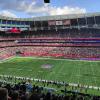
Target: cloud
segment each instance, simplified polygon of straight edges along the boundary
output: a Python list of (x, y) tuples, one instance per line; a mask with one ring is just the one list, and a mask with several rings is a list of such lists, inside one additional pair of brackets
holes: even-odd
[(6, 10), (5, 10), (1, 12), (0, 13), (1, 17), (2, 16), (15, 18), (18, 17), (16, 15)]
[(48, 15), (60, 15), (69, 14), (73, 14), (86, 13), (86, 9), (85, 8), (75, 7), (63, 6), (65, 7), (56, 7), (46, 4), (46, 5), (43, 3), (39, 3), (38, 0), (10, 0), (8, 1), (10, 2), (6, 2), (9, 0), (2, 0), (0, 2), (0, 7), (4, 10), (8, 10), (6, 11), (11, 10), (13, 10), (19, 12), (23, 12), (31, 16), (36, 16), (34, 15), (38, 16), (37, 15), (41, 16)]
[(75, 14), (86, 13), (86, 9), (85, 8), (73, 7), (63, 6), (65, 7), (60, 8), (62, 7), (50, 7), (52, 8), (48, 9), (49, 13), (48, 11), (49, 15), (60, 15), (71, 14)]
[(86, 13), (86, 9), (85, 8), (75, 7), (63, 6), (65, 7), (54, 7), (47, 4), (46, 5), (44, 4), (38, 5), (36, 1), (34, 0), (31, 4), (24, 1), (22, 1), (22, 4), (21, 2), (17, 10), (19, 9), (20, 10), (25, 12), (29, 14), (34, 14), (39, 13), (43, 15), (60, 15), (69, 14), (73, 14)]

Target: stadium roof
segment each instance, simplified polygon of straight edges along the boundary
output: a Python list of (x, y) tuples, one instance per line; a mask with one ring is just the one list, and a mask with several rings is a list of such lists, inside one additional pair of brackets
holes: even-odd
[(37, 17), (29, 18), (14, 18), (8, 17), (0, 16), (0, 19), (11, 20), (25, 21), (41, 21), (52, 20), (56, 20), (69, 19), (81, 18), (86, 17), (99, 16), (100, 16), (100, 12), (96, 12), (98, 13), (90, 13), (80, 14), (76, 14), (62, 15), (48, 16)]

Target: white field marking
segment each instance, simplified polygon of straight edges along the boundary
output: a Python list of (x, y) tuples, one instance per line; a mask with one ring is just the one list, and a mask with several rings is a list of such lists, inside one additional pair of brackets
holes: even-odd
[[(72, 81), (74, 77), (73, 76), (77, 76), (77, 82), (79, 85), (79, 81), (80, 75), (79, 68), (78, 67), (76, 68), (75, 69), (75, 71), (78, 70), (77, 73), (78, 71), (78, 75), (75, 75), (73, 74), (71, 78), (72, 78)], [(75, 65), (75, 67), (77, 66), (79, 64)], [(74, 72), (74, 74), (75, 73), (77, 72)]]
[[(23, 70), (25, 69), (17, 68), (18, 69), (14, 68), (7, 68), (10, 70), (16, 69), (17, 70)], [(58, 73), (60, 72), (57, 73), (62, 75), (60, 76), (62, 77), (67, 74), (65, 73), (60, 73), (62, 72)], [(77, 75), (73, 75), (73, 76), (78, 77), (82, 77), (84, 75), (79, 75), (81, 74)], [(42, 70), (38, 71), (40, 73), (45, 71), (40, 71)], [(33, 71), (30, 69), (28, 70), (26, 71)], [(52, 72), (54, 74), (57, 72)], [(95, 77), (96, 79), (96, 76), (92, 76)], [(94, 75), (94, 74), (93, 73), (93, 75)], [(86, 77), (87, 77), (87, 76), (86, 75)]]
[(0, 60), (0, 63), (8, 62), (9, 61), (15, 58), (17, 58), (13, 56), (8, 58), (7, 58), (3, 60)]
[[(21, 71), (19, 70), (25, 70), (21, 68), (17, 68), (17, 69), (15, 67), (13, 68), (6, 68), (9, 70), (13, 70), (14, 69)], [(29, 70), (26, 71), (33, 71), (29, 69)]]
[[(81, 75), (81, 67), (79, 67), (79, 75)], [(81, 66), (81, 63), (78, 63), (79, 66)], [(78, 81), (80, 84), (79, 80), (80, 82), (80, 76)]]
[[(85, 75), (75, 75), (73, 76), (79, 77), (83, 77)], [(91, 77), (93, 77), (98, 78), (96, 76), (90, 76)], [(84, 77), (88, 77), (88, 76), (86, 76)]]
[(9, 70), (15, 70), (13, 69), (20, 70), (24, 70), (20, 68), (15, 69), (17, 68), (6, 68)]
[(40, 73), (44, 71), (38, 71)]
[(17, 68), (8, 68), (10, 67), (6, 68), (9, 70), (13, 70)]
[[(84, 70), (87, 74), (87, 69), (85, 65), (84, 68)], [(87, 78), (85, 79), (86, 81), (86, 85), (88, 83)], [(90, 80), (92, 79), (88, 79), (91, 84), (91, 81)], [(84, 76), (87, 77), (87, 75)], [(85, 64), (84, 62), (83, 64)]]
[(22, 69), (16, 69), (19, 70), (24, 70)]
[[(71, 76), (79, 77), (83, 77), (84, 75), (73, 75)], [(67, 74), (63, 74), (60, 76), (65, 76)], [(96, 76), (92, 76), (95, 77), (96, 79)], [(84, 76), (86, 77), (88, 77), (88, 76)], [(91, 75), (90, 77), (92, 77)]]
[(51, 59), (53, 58), (43, 57), (15, 57), (18, 58), (27, 58), (38, 59)]
[(53, 71), (52, 70), (52, 74), (55, 74), (57, 72)]
[[(61, 72), (62, 68), (63, 69), (62, 65), (63, 67), (63, 62), (61, 61), (59, 65), (59, 71), (55, 73), (57, 74), (57, 73)], [(58, 77), (57, 75), (56, 77)], [(55, 80), (56, 80), (56, 79), (55, 78)]]
[[(78, 74), (77, 75), (72, 74), (72, 77), (71, 76), (72, 80), (73, 80), (74, 77), (73, 76), (79, 77), (77, 78), (77, 83), (79, 84), (80, 83), (79, 81), (80, 81), (80, 77), (82, 77), (82, 75), (80, 74), (80, 67), (75, 68), (75, 70), (78, 70)], [(80, 63), (77, 64), (77, 65), (75, 65), (75, 67), (78, 65), (80, 66)], [(71, 60), (71, 61), (74, 61), (74, 60)], [(77, 61), (80, 61), (80, 60), (77, 60)], [(76, 72), (73, 72), (76, 73)], [(75, 61), (76, 61), (76, 60)], [(75, 64), (76, 64), (76, 63)], [(77, 69), (78, 68), (78, 69)]]
[(3, 60), (0, 60), (0, 63), (8, 62), (16, 58), (34, 58), (32, 57), (17, 57), (14, 56), (7, 58)]
[(73, 59), (75, 60), (69, 59), (62, 59), (64, 58), (61, 59), (57, 58), (45, 57), (14, 57), (17, 58), (27, 58), (38, 59), (42, 59), (40, 60), (46, 59), (57, 60), (61, 60), (72, 61), (76, 61), (89, 62), (100, 62), (100, 60), (95, 61), (89, 60), (79, 60)]
[[(31, 69), (27, 69), (27, 71), (33, 71)], [(18, 69), (15, 70), (25, 70), (20, 68)]]
[(60, 73), (58, 74), (65, 75), (66, 75), (66, 73)]
[[(90, 62), (92, 61), (91, 60), (77, 60), (73, 59), (75, 60), (69, 59), (61, 59), (57, 58), (45, 57), (18, 57), (12, 56), (14, 57), (10, 57), (6, 59), (0, 61), (0, 62), (4, 61), (5, 62), (10, 60), (11, 58), (11, 60), (15, 58), (26, 58), (39, 59), (43, 59), (41, 60), (46, 59), (56, 60), (60, 60), (73, 61), (79, 61), (86, 62)], [(93, 61), (91, 62), (100, 62), (100, 60), (96, 61)]]
[[(100, 70), (97, 71), (100, 73)], [(95, 63), (96, 65), (98, 64), (96, 63)]]
[(70, 80), (73, 80), (73, 76), (71, 72), (71, 75)]
[(31, 69), (27, 71), (33, 71)]
[[(94, 72), (93, 67), (92, 69), (92, 64), (90, 63), (91, 70), (93, 75), (95, 75)], [(96, 77), (94, 77), (95, 84), (96, 86)]]

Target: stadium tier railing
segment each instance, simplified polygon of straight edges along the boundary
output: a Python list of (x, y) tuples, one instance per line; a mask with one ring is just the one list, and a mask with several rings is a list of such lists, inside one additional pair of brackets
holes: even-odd
[(56, 44), (43, 43), (21, 43), (19, 44), (10, 44), (0, 45), (0, 48), (9, 47), (23, 46), (41, 46), (54, 47), (100, 47), (100, 44), (86, 44), (88, 43), (82, 44), (58, 44), (54, 43)]
[(78, 40), (76, 41), (80, 40), (78, 41), (83, 40), (83, 41), (85, 40), (89, 41), (87, 40), (100, 40), (100, 38), (99, 37), (93, 38), (95, 37), (83, 38), (79, 37), (81, 38), (52, 38), (54, 37), (50, 38), (49, 37), (39, 38), (21, 38), (15, 37), (17, 38), (13, 38), (9, 37), (11, 38), (7, 37), (9, 38), (1, 37), (0, 36), (0, 41), (3, 40), (28, 40), (26, 39), (31, 40), (69, 40), (67, 41), (72, 40)]

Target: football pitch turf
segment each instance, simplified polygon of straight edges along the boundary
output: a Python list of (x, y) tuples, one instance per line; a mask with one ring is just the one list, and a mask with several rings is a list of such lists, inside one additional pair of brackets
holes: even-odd
[(0, 74), (3, 75), (8, 75), (24, 77), (28, 77), (32, 78), (49, 80), (60, 81), (64, 81), (68, 83), (73, 83), (87, 85), (91, 86), (95, 86), (100, 87), (100, 61), (87, 61), (75, 60), (61, 59), (47, 58), (29, 57), (24, 57), (26, 58), (20, 57), (15, 57), (10, 59), (9, 59), (0, 63)]

